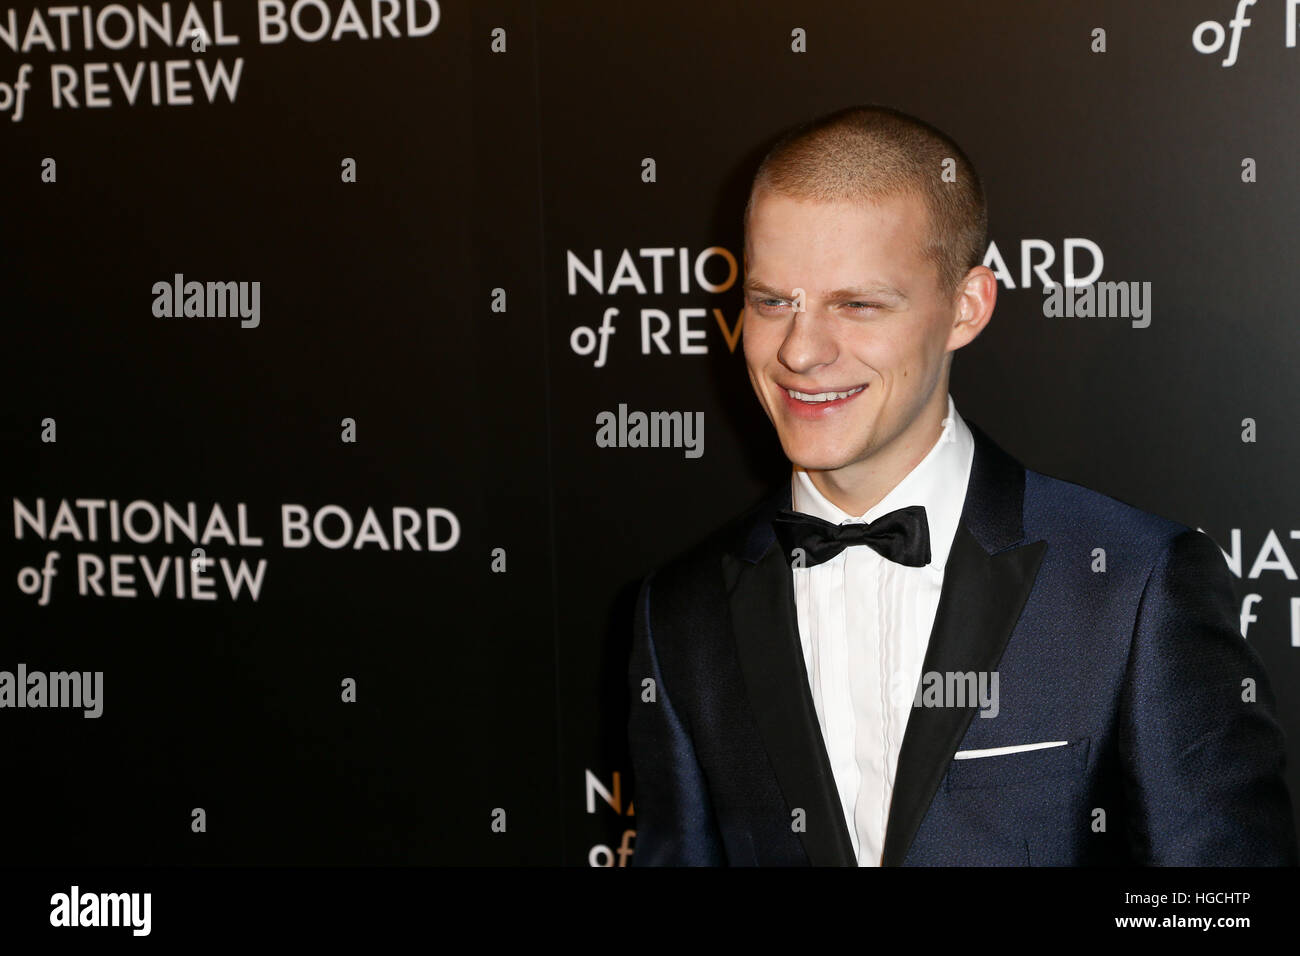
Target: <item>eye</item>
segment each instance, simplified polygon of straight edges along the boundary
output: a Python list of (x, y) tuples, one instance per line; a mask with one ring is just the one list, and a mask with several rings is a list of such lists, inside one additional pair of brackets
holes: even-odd
[(879, 304), (870, 302), (851, 302), (846, 304), (851, 308), (858, 309), (877, 309), (881, 307)]
[(758, 310), (763, 312), (770, 313), (778, 311), (782, 309), (788, 304), (787, 300), (771, 297), (755, 297), (752, 301)]

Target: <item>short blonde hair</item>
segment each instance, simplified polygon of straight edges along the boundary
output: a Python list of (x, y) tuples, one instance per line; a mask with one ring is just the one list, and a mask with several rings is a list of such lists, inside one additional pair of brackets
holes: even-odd
[[(872, 105), (846, 108), (787, 130), (765, 156), (756, 173), (744, 215), (745, 243), (749, 247), (749, 223), (757, 194), (768, 191), (801, 200), (869, 202), (898, 195), (920, 195), (928, 212), (929, 236), (922, 255), (936, 266), (940, 288), (951, 296), (970, 269), (981, 264), (988, 240), (988, 213), (983, 189), (972, 163), (954, 140), (929, 124), (892, 108)], [(955, 182), (946, 182), (942, 177), (945, 160), (954, 160)]]

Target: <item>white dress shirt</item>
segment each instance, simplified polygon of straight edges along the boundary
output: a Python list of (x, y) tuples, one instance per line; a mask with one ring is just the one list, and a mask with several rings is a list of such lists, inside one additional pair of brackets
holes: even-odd
[(925, 507), (930, 536), (931, 564), (910, 568), (884, 558), (867, 545), (850, 546), (830, 561), (811, 567), (792, 569), (800, 637), (813, 700), (857, 859), (860, 866), (879, 866), (899, 754), (937, 609), (948, 554), (960, 519), (974, 453), (974, 439), (948, 395), (947, 423), (941, 436), (923, 460), (875, 506), (857, 518), (842, 511), (816, 490), (806, 471), (796, 465), (792, 479), (792, 509), (835, 523), (870, 522), (889, 512), (914, 504)]

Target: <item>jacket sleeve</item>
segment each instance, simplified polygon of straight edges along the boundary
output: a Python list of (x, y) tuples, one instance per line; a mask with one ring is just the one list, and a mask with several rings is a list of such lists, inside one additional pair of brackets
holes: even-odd
[(1133, 863), (1148, 865), (1204, 866), (1296, 865), (1296, 832), (1284, 772), (1284, 736), (1274, 714), (1274, 699), (1259, 657), (1240, 634), (1228, 567), (1216, 544), (1202, 532), (1188, 529), (1170, 540), (1152, 568), (1139, 603), (1119, 710), (1118, 745), (1124, 785), (1126, 835)]
[(726, 857), (716, 824), (707, 787), (687, 727), (674, 707), (665, 684), (651, 628), (650, 601), (652, 574), (642, 583), (636, 603), (633, 644), (629, 666), (630, 707), (628, 733), (633, 768), (636, 841), (631, 863), (635, 866), (666, 865), (726, 865)]

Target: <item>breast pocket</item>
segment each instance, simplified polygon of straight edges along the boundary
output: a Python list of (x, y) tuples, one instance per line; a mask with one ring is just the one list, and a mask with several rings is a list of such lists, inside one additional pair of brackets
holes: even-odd
[(1079, 738), (1061, 746), (953, 760), (947, 773), (945, 787), (949, 791), (996, 788), (1033, 788), (1048, 785), (1059, 786), (1082, 778), (1087, 761), (1090, 738)]

